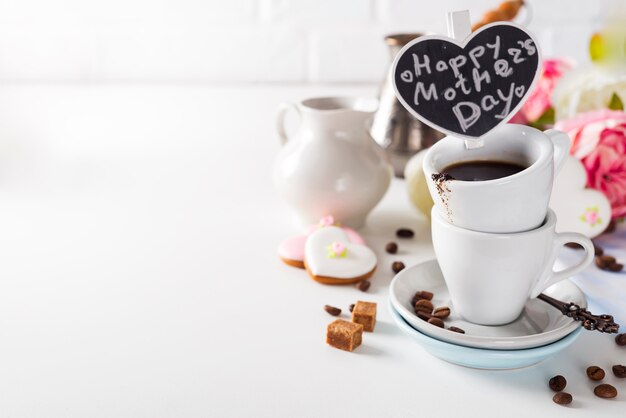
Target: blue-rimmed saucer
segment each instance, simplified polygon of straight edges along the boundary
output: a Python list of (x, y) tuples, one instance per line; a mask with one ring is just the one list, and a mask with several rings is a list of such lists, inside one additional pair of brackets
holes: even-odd
[(530, 366), (540, 362), (558, 353), (573, 343), (582, 331), (582, 327), (577, 329), (565, 337), (553, 343), (539, 347), (516, 350), (501, 350), (474, 348), (454, 344), (438, 340), (422, 333), (411, 327), (398, 313), (390, 303), (388, 307), (392, 318), (396, 324), (403, 332), (416, 341), (428, 352), (432, 355), (448, 362), (472, 368), (485, 369), (515, 369)]

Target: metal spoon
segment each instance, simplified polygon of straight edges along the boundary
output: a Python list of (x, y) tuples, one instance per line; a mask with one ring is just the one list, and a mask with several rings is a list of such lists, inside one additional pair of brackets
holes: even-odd
[(563, 302), (541, 293), (537, 298), (560, 310), (565, 315), (577, 321), (582, 322), (582, 326), (587, 330), (596, 330), (603, 333), (617, 333), (619, 329), (620, 325), (614, 322), (614, 317), (606, 314), (600, 315), (594, 315), (578, 305), (571, 302), (569, 303)]

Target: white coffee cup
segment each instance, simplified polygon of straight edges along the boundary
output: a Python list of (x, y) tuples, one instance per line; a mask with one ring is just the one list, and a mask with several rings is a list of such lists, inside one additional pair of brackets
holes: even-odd
[[(594, 260), (594, 250), (592, 242), (581, 233), (555, 233), (556, 215), (552, 210), (548, 210), (545, 220), (537, 229), (518, 233), (498, 234), (479, 232), (461, 228), (447, 222), (435, 206), (432, 210), (432, 238), (434, 249), (450, 295), (453, 309), (470, 322), (486, 325), (499, 325), (508, 323), (514, 320), (520, 315), (527, 300), (536, 297), (546, 288), (583, 270)], [(568, 242), (579, 243), (585, 250), (583, 259), (577, 264), (557, 272), (553, 271), (553, 266), (560, 248)]]
[[(543, 132), (527, 126), (511, 124), (504, 124), (483, 137), (484, 146), (477, 148), (467, 149), (463, 140), (449, 136), (444, 138), (431, 147), (424, 158), (423, 167), (430, 193), (437, 209), (448, 221), (460, 227), (482, 232), (507, 233), (531, 230), (538, 227), (546, 217), (554, 176), (562, 166), (569, 151), (569, 137), (563, 132), (552, 130)], [(497, 161), (521, 164), (527, 168), (513, 175), (492, 180), (482, 181), (465, 181), (453, 180), (444, 182), (448, 190), (439, 191), (432, 176), (452, 164), (469, 161)]]

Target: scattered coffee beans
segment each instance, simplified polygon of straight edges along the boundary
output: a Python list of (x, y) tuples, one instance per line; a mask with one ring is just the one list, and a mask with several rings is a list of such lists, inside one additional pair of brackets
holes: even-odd
[(594, 246), (594, 251), (596, 256), (601, 256), (605, 253), (604, 252), (603, 248), (599, 246), (596, 242), (592, 241), (592, 242)]
[(618, 393), (616, 388), (613, 386), (609, 384), (600, 384), (594, 388), (594, 394), (599, 397), (607, 399), (614, 398), (616, 397)]
[[(594, 250), (595, 256), (599, 256), (603, 255), (604, 251), (602, 247), (599, 246), (596, 242), (592, 241), (594, 248)], [(583, 248), (580, 244), (572, 242), (565, 244), (568, 248), (570, 248), (578, 250), (582, 250)]]
[(616, 344), (620, 346), (626, 346), (626, 333), (622, 333), (624, 334), (618, 334), (615, 338)]
[(596, 257), (595, 259), (595, 263), (598, 268), (603, 269), (603, 270), (607, 268), (607, 263), (601, 258), (603, 257)]
[(452, 326), (447, 329), (450, 331), (455, 332), (463, 334), (465, 334), (465, 331), (463, 329), (453, 326)]
[(355, 304), (350, 304), (349, 307), (349, 311), (352, 312), (353, 312), (353, 311)]
[(433, 316), (438, 318), (443, 319), (447, 318), (450, 314), (450, 308), (446, 307), (440, 307), (435, 309), (434, 308), (433, 314), (432, 312)]
[(396, 231), (396, 235), (401, 238), (411, 238), (414, 236), (414, 232), (410, 229), (406, 228), (401, 228)]
[(567, 383), (566, 379), (561, 375), (556, 375), (549, 380), (549, 388), (556, 392), (561, 392), (566, 387)]
[(390, 254), (394, 254), (397, 253), (398, 247), (398, 245), (394, 242), (390, 242), (386, 244), (385, 248), (386, 252)]
[(595, 258), (595, 262), (598, 268), (602, 269), (606, 269), (610, 265), (616, 262), (616, 260), (614, 257), (606, 255), (601, 255), (603, 256), (598, 256)]
[(394, 273), (398, 273), (404, 269), (405, 267), (405, 266), (403, 262), (402, 262), (397, 261), (392, 263), (392, 269)]
[(415, 312), (418, 317), (423, 320), (428, 321), (433, 316), (429, 313), (424, 311), (418, 311), (416, 310)]
[(553, 400), (556, 404), (563, 405), (567, 405), (571, 403), (573, 398), (572, 399), (572, 395), (566, 392), (558, 392), (553, 396)]
[(617, 378), (626, 378), (626, 366), (622, 365), (615, 365), (611, 367), (614, 374)]
[(369, 288), (371, 284), (371, 282), (367, 280), (363, 280), (363, 281), (358, 282), (356, 286), (358, 290), (363, 291), (361, 292), (366, 292)]
[(419, 300), (421, 299), (432, 300), (433, 296), (434, 296), (432, 292), (430, 292), (422, 290), (423, 291), (417, 291), (413, 297), (412, 302), (413, 305)]
[(616, 261), (615, 257), (608, 255), (602, 255), (597, 257), (604, 262), (604, 263), (609, 264), (615, 263)]
[(421, 312), (425, 312), (429, 314), (432, 314), (434, 306), (433, 306), (432, 302), (429, 301), (425, 299), (421, 299), (423, 300), (418, 300), (415, 304), (414, 308), (416, 312), (421, 311)]
[(324, 310), (328, 313), (333, 316), (337, 316), (341, 314), (341, 309), (339, 308), (328, 305), (324, 305)]
[(607, 255), (599, 255), (601, 256), (596, 256), (595, 261), (596, 266), (601, 269), (607, 271), (617, 272), (622, 271), (624, 266), (616, 261), (615, 257)]
[(427, 322), (433, 325), (437, 326), (441, 328), (444, 328), (444, 322), (440, 318), (432, 317), (427, 321)]
[(586, 373), (588, 377), (592, 380), (597, 381), (604, 379), (605, 375), (605, 371), (601, 368), (597, 366), (591, 366), (586, 369)]

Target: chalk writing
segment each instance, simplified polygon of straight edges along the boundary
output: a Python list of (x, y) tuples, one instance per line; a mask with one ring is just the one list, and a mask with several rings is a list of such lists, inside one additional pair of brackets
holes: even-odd
[(407, 45), (395, 60), (393, 78), (396, 94), (405, 107), (425, 122), (442, 131), (466, 137), (479, 137), (510, 118), (521, 105), (537, 75), (540, 59), (537, 46), (530, 34), (513, 24), (503, 23), (486, 27), (473, 34), (464, 46), (460, 46), (451, 39), (434, 36), (421, 37)]

